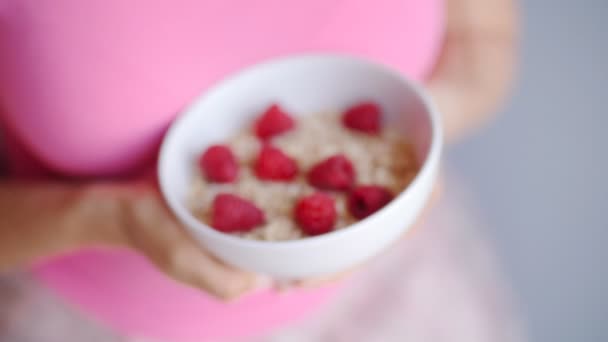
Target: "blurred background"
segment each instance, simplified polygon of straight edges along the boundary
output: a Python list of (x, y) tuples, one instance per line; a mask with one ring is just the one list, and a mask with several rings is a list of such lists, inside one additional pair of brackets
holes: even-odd
[(608, 113), (606, 109), (608, 73), (608, 0), (571, 1), (567, 0), (521, 0), (522, 34), (521, 65), (518, 82), (513, 96), (496, 121), (488, 129), (446, 153), (449, 163), (465, 176), (475, 194), (501, 262), (520, 300), (520, 308), (527, 326), (530, 341), (608, 341), (608, 230), (608, 154), (605, 150), (608, 146)]

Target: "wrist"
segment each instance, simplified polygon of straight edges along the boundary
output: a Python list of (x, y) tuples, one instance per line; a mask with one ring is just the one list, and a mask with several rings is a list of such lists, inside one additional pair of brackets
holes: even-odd
[(125, 209), (129, 200), (130, 195), (126, 186), (119, 184), (92, 184), (84, 187), (80, 190), (73, 204), (74, 208), (71, 211), (70, 226), (74, 229), (79, 243), (87, 245), (121, 245), (125, 244)]

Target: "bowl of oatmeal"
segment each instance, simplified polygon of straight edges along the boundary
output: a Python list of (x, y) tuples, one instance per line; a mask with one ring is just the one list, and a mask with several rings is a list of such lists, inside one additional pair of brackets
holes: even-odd
[(204, 247), (227, 264), (282, 279), (294, 279), (332, 274), (355, 266), (379, 253), (408, 230), (429, 198), (438, 170), (442, 141), (440, 115), (421, 87), (387, 67), (353, 57), (334, 55), (310, 55), (284, 58), (253, 66), (221, 82), (201, 95), (171, 126), (162, 145), (159, 161), (159, 179), (162, 193), (177, 218)]

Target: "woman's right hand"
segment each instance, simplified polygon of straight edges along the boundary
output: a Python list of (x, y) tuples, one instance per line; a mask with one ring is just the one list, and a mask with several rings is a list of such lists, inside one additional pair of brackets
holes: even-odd
[(120, 186), (116, 190), (121, 201), (120, 225), (122, 229), (122, 240), (127, 246), (136, 250), (147, 256), (158, 268), (174, 279), (199, 288), (219, 298), (227, 300), (236, 298), (258, 287), (270, 285), (270, 281), (264, 277), (236, 269), (226, 265), (214, 257), (202, 248), (199, 242), (194, 240), (177, 221), (167, 207), (156, 186), (149, 182), (139, 182)]
[(201, 289), (216, 297), (226, 300), (236, 298), (261, 285), (264, 279), (253, 274), (235, 269), (220, 262), (204, 250), (180, 226), (166, 206), (153, 182), (107, 183), (77, 185), (69, 183), (18, 183), (10, 182), (0, 182), (0, 270), (19, 267), (54, 254), (91, 246), (129, 247), (143, 254), (161, 270), (173, 279)]

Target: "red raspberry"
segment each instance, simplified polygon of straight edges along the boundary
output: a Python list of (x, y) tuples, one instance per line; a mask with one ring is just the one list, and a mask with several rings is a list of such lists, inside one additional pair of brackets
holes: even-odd
[(387, 189), (380, 186), (371, 185), (367, 186), (358, 186), (349, 194), (348, 201), (348, 208), (350, 213), (357, 219), (363, 219), (379, 210), (391, 201), (393, 197), (392, 193)]
[(222, 183), (227, 183), (232, 182), (237, 178), (239, 169), (236, 159), (230, 148), (224, 145), (212, 145), (204, 152), (199, 161), (201, 169), (206, 178), (210, 181)]
[(315, 187), (325, 190), (347, 190), (351, 188), (355, 180), (355, 172), (352, 164), (343, 154), (338, 154), (327, 159), (315, 165), (308, 173), (308, 182)]
[(269, 145), (264, 145), (259, 154), (255, 166), (255, 171), (258, 178), (263, 180), (284, 181), (291, 181), (296, 177), (298, 170), (296, 162), (279, 149)]
[(323, 234), (332, 230), (335, 224), (337, 215), (335, 207), (334, 199), (328, 195), (318, 192), (308, 196), (301, 198), (296, 205), (295, 210), (295, 218), (298, 224), (304, 233), (311, 236)]
[(262, 211), (249, 201), (234, 195), (221, 193), (217, 195), (214, 200), (212, 206), (212, 219), (211, 226), (219, 231), (228, 233), (235, 232), (246, 232), (265, 222), (265, 216)]
[(267, 139), (273, 136), (283, 133), (292, 129), (295, 125), (294, 120), (276, 104), (271, 105), (255, 123), (255, 134), (261, 139)]
[(369, 134), (377, 134), (380, 132), (381, 110), (379, 106), (372, 102), (363, 102), (347, 109), (344, 113), (342, 119), (344, 126), (350, 129)]

